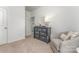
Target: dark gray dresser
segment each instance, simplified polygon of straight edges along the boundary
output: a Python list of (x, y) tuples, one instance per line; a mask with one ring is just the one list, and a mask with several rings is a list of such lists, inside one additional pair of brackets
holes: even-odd
[(34, 38), (38, 39), (47, 43), (50, 42), (51, 29), (50, 27), (40, 26), (35, 26), (34, 29)]

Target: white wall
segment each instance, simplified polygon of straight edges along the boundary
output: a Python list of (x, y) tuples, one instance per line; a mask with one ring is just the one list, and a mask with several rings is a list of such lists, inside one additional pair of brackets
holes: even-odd
[(26, 19), (25, 24), (26, 22), (25, 27), (25, 32), (26, 36), (28, 36), (32, 34), (31, 25), (31, 12), (26, 10), (25, 15), (25, 21)]
[[(77, 5), (76, 7), (72, 7), (72, 9), (74, 17), (74, 23), (72, 24), (73, 30), (74, 31), (78, 31), (79, 33), (79, 7)], [(72, 22), (72, 21), (71, 20), (71, 22)]]
[[(50, 22), (50, 25), (52, 29), (52, 36), (59, 34), (58, 33), (66, 31), (79, 31), (79, 22), (78, 24), (79, 20), (79, 7), (58, 7), (50, 6), (52, 7), (48, 6), (50, 7), (41, 7), (38, 9), (32, 12), (32, 15), (35, 16), (36, 20), (35, 18), (35, 24), (38, 25), (39, 21), (38, 22), (39, 17), (46, 16), (51, 16), (50, 20), (49, 18)], [(76, 13), (75, 14), (75, 12), (76, 12)], [(75, 20), (76, 20), (76, 21), (75, 22)], [(75, 28), (76, 28), (76, 29), (75, 30)], [(55, 35), (53, 35), (53, 34), (54, 34)]]
[(12, 7), (8, 7), (7, 12), (8, 10), (8, 42), (11, 42), (19, 40), (24, 38), (25, 36), (25, 7), (21, 6), (10, 6)]

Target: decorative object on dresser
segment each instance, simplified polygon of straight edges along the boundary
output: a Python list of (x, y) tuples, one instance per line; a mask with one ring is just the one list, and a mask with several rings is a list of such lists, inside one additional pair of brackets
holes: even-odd
[(34, 29), (34, 38), (36, 38), (43, 41), (47, 43), (50, 42), (51, 29), (50, 27), (42, 26), (35, 26)]

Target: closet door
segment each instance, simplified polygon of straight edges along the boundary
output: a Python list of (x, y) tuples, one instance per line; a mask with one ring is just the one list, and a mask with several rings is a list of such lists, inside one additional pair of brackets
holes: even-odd
[(7, 29), (8, 31), (7, 26), (7, 20), (6, 13), (6, 9), (0, 8), (0, 45), (6, 43), (7, 43)]

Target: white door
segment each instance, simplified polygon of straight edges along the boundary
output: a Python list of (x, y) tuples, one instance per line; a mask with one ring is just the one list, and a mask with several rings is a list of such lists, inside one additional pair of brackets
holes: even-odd
[(7, 20), (6, 13), (6, 9), (0, 8), (0, 45), (6, 43), (7, 43)]

